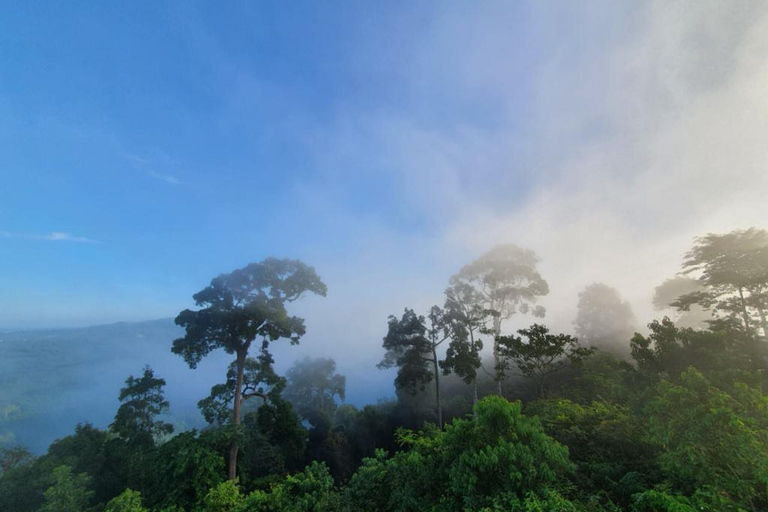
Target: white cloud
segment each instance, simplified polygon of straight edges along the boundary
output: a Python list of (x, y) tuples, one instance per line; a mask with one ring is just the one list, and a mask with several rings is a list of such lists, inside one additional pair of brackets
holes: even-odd
[[(546, 175), (524, 204), (500, 215), (478, 209), (459, 220), (449, 237), (454, 244), (487, 247), (499, 241), (515, 241), (535, 247), (544, 258), (543, 267), (551, 282), (552, 294), (548, 299), (554, 321), (566, 327), (573, 316), (577, 291), (594, 280), (603, 280), (620, 289), (630, 300), (643, 322), (654, 316), (649, 303), (654, 286), (678, 270), (681, 258), (693, 236), (751, 226), (766, 227), (768, 178), (768, 60), (768, 21), (765, 4), (748, 13), (745, 4), (670, 4), (662, 2), (650, 5), (640, 34), (597, 55), (588, 76), (577, 70), (564, 74), (545, 73), (541, 79), (547, 95), (541, 115), (551, 120), (552, 129), (542, 122), (544, 140), (558, 133), (559, 113), (565, 113), (569, 124), (583, 129), (595, 111), (603, 112), (610, 131), (599, 138), (568, 148), (556, 148), (568, 155), (558, 165), (545, 169)], [(571, 103), (571, 88), (586, 88), (587, 84), (593, 89), (584, 104)]]
[(96, 240), (80, 236), (75, 236), (66, 232), (53, 232), (43, 235), (24, 233), (16, 233), (5, 231), (0, 231), (0, 237), (5, 238), (16, 238), (62, 242), (91, 243), (101, 243)]
[[(446, 6), (430, 25), (421, 47), (398, 49), (413, 81), (404, 86), (461, 101), (480, 93), (496, 100), (505, 120), (487, 127), (467, 120), (462, 125), (422, 121), (416, 112), (348, 110), (314, 134), (318, 164), (325, 172), (325, 185), (312, 186), (311, 195), (327, 197), (328, 205), (315, 204), (314, 218), (336, 218), (334, 200), (339, 183), (370, 178), (400, 192), (399, 199), (435, 229), (431, 237), (395, 234), (368, 218), (346, 222), (365, 249), (328, 263), (329, 275), (350, 275), (336, 299), (331, 291), (323, 310), (307, 311), (311, 337), (335, 339), (334, 356), (344, 359), (351, 352), (368, 364), (377, 357), (386, 316), (405, 306), (423, 307), (438, 302), (450, 273), (496, 244), (510, 242), (534, 248), (542, 258), (541, 271), (550, 283), (547, 322), (558, 329), (571, 331), (579, 290), (598, 280), (617, 288), (632, 305), (639, 322), (645, 324), (658, 315), (651, 306), (653, 288), (676, 272), (694, 236), (752, 226), (768, 228), (768, 40), (768, 4), (719, 2), (653, 2), (628, 9), (576, 3), (582, 11), (566, 16), (533, 8), (524, 23), (538, 28), (523, 38), (507, 26), (506, 2), (470, 16)], [(522, 46), (534, 51), (539, 43), (542, 57), (523, 70), (508, 56)], [(355, 309), (356, 313), (343, 321), (351, 335), (328, 319), (335, 311)], [(518, 102), (529, 102), (530, 116), (521, 121), (513, 116)], [(532, 87), (517, 87), (522, 71)], [(511, 321), (508, 328), (518, 328), (530, 318)], [(545, 44), (535, 39), (542, 33), (553, 39)], [(620, 29), (601, 29), (607, 20)]]
[(147, 170), (148, 167), (159, 166), (178, 165), (178, 161), (170, 157), (161, 151), (155, 150), (152, 158), (134, 153), (126, 150), (121, 150), (119, 153), (122, 158), (130, 162), (132, 166), (145, 172), (148, 176), (171, 185), (180, 185), (181, 183), (177, 176), (158, 172), (153, 170)]
[(169, 184), (174, 185), (179, 185), (180, 183), (178, 178), (172, 175), (158, 173), (153, 171), (149, 171), (149, 176)]

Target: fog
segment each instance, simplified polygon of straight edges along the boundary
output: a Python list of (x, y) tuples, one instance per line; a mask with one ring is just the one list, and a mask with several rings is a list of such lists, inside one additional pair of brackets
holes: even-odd
[[(77, 326), (172, 317), (193, 304), (192, 296), (218, 274), (270, 256), (298, 258), (313, 266), (328, 286), (328, 297), (306, 297), (291, 305), (291, 311), (306, 319), (307, 331), (299, 346), (274, 344), (278, 373), (303, 357), (332, 357), (347, 380), (347, 400), (358, 405), (393, 396), (392, 371), (377, 370), (387, 317), (409, 307), (424, 315), (432, 304), (441, 305), (450, 276), (498, 243), (512, 243), (532, 249), (542, 258), (539, 269), (552, 291), (539, 302), (548, 309), (544, 321), (552, 330), (573, 333), (579, 292), (596, 281), (615, 288), (630, 305), (639, 329), (664, 313), (653, 309), (654, 288), (679, 272), (683, 255), (696, 235), (766, 225), (768, 178), (768, 5), (757, 2), (659, 2), (618, 5), (614, 1), (583, 4), (438, 3), (363, 18), (350, 34), (355, 49), (347, 49), (340, 64), (367, 85), (358, 90), (352, 83), (349, 101), (334, 101), (322, 115), (308, 115), (287, 90), (265, 82), (237, 56), (227, 54), (222, 35), (206, 25), (203, 11), (179, 9), (180, 36), (210, 65), (212, 80), (222, 85), (220, 121), (252, 129), (248, 117), (257, 112), (277, 118), (275, 138), (289, 138), (302, 149), (302, 161), (278, 166), (307, 169), (279, 189), (275, 205), (239, 195), (240, 187), (259, 192), (241, 177), (252, 172), (246, 159), (239, 172), (211, 161), (185, 172), (194, 154), (160, 148), (137, 151), (118, 134), (102, 134), (98, 125), (66, 121), (60, 130), (70, 133), (74, 124), (92, 144), (166, 192), (176, 204), (196, 201), (207, 193), (227, 200), (202, 212), (201, 230), (236, 224), (234, 231), (193, 242), (194, 250), (173, 254), (179, 263), (168, 269), (155, 262), (175, 242), (147, 228), (147, 244), (124, 254), (120, 232), (62, 232), (52, 216), (47, 230), (19, 223), (0, 226), (0, 244), (9, 258), (6, 292), (0, 291), (0, 324), (5, 330)], [(87, 265), (66, 267), (76, 256), (49, 256), (41, 280), (64, 275), (65, 285), (51, 291), (42, 286), (17, 297), (22, 277), (33, 273), (18, 261), (29, 244), (47, 244), (107, 252), (133, 282), (80, 285), (72, 272), (88, 274)], [(195, 369), (136, 353), (137, 375), (143, 363), (163, 366), (170, 397), (193, 407), (198, 397), (183, 396), (181, 383), (204, 381), (196, 390), (221, 380), (227, 363), (224, 357)], [(0, 103), (10, 119), (2, 132), (16, 133), (22, 124), (10, 93)], [(507, 333), (531, 324), (534, 319), (519, 314), (505, 323)], [(368, 93), (379, 98), (373, 105), (359, 100)], [(101, 263), (91, 270), (99, 276), (109, 273)], [(205, 120), (191, 111), (186, 114), (193, 124)], [(194, 240), (194, 227), (179, 228)], [(387, 91), (374, 86), (386, 76)]]
[[(465, 108), (477, 95), (495, 99), (494, 123), (459, 122), (437, 127), (423, 120), (393, 113), (349, 112), (322, 134), (318, 161), (328, 172), (325, 184), (311, 186), (309, 229), (323, 230), (329, 217), (356, 242), (342, 255), (328, 247), (311, 258), (329, 284), (329, 296), (298, 305), (311, 328), (300, 351), (337, 358), (340, 371), (351, 376), (356, 367), (370, 368), (381, 356), (380, 342), (387, 314), (399, 314), (405, 305), (424, 311), (433, 303), (440, 304), (450, 275), (494, 245), (510, 242), (534, 249), (542, 258), (540, 268), (552, 291), (540, 302), (547, 307), (546, 324), (572, 333), (579, 291), (596, 280), (614, 286), (631, 305), (640, 327), (663, 314), (652, 307), (654, 288), (680, 271), (682, 257), (696, 235), (764, 224), (768, 209), (765, 201), (768, 122), (768, 21), (764, 5), (708, 2), (673, 6), (658, 1), (627, 10), (607, 3), (555, 15), (533, 7), (527, 20), (535, 28), (562, 34), (555, 48), (541, 48), (513, 23), (501, 4), (487, 4), (483, 12), (444, 9), (416, 47), (410, 49), (409, 86), (417, 90), (436, 90)], [(341, 182), (378, 176), (379, 162), (393, 163), (386, 180), (403, 191), (403, 201), (420, 209), (420, 218), (411, 221), (435, 226), (427, 236), (398, 232), (376, 217), (349, 219), (332, 206)], [(510, 52), (532, 53), (543, 57), (522, 70), (509, 60)], [(533, 319), (516, 317), (506, 324), (510, 330), (528, 325)]]

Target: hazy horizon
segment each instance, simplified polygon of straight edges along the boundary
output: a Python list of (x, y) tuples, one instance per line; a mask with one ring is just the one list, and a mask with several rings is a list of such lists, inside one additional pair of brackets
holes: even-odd
[[(768, 5), (757, 3), (596, 2), (590, 5), (395, 3), (371, 7), (296, 3), (289, 10), (238, 2), (220, 6), (186, 2), (88, 7), (46, 5), (9, 7), (0, 23), (6, 52), (0, 83), (0, 135), (7, 143), (0, 162), (4, 198), (0, 205), (0, 324), (6, 329), (60, 328), (173, 317), (215, 276), (269, 256), (298, 258), (315, 267), (328, 286), (328, 297), (301, 299), (292, 309), (308, 323), (300, 354), (328, 355), (344, 363), (374, 364), (380, 357), (387, 316), (440, 303), (450, 275), (498, 243), (514, 243), (536, 251), (551, 292), (542, 300), (550, 327), (570, 333), (580, 290), (596, 281), (612, 286), (631, 304), (639, 328), (660, 315), (651, 305), (654, 287), (675, 274), (695, 235), (765, 225), (768, 148)], [(533, 322), (520, 315), (504, 326), (511, 331)]]

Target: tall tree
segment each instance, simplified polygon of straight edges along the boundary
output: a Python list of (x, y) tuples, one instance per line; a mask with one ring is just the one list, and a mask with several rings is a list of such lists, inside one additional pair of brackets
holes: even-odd
[(52, 475), (54, 483), (44, 492), (45, 504), (38, 510), (42, 512), (84, 512), (93, 495), (93, 492), (88, 490), (91, 479), (86, 473), (73, 474), (71, 466), (63, 465), (55, 468)]
[(580, 362), (592, 353), (593, 349), (580, 346), (577, 339), (569, 335), (563, 334), (549, 334), (549, 330), (544, 325), (534, 324), (530, 328), (518, 330), (519, 336), (502, 336), (498, 338), (500, 355), (503, 359), (502, 368), (507, 369), (512, 363), (522, 375), (535, 380), (537, 384), (540, 397), (545, 397), (547, 390), (547, 379), (552, 374), (571, 364)]
[(114, 421), (109, 427), (132, 446), (145, 446), (152, 445), (157, 437), (172, 433), (174, 429), (171, 424), (156, 420), (156, 416), (168, 411), (169, 403), (164, 399), (163, 388), (166, 383), (164, 379), (155, 377), (154, 372), (149, 366), (145, 366), (142, 377), (138, 378), (131, 375), (126, 380), (126, 386), (120, 390), (119, 399), (122, 403), (117, 412)]
[(735, 230), (726, 234), (709, 234), (696, 238), (693, 248), (686, 253), (683, 263), (683, 274), (697, 274), (699, 282), (706, 287), (706, 291), (697, 291), (682, 295), (674, 305), (679, 309), (686, 310), (692, 304), (699, 304), (714, 311), (741, 315), (746, 331), (754, 333), (750, 311), (757, 313), (764, 336), (768, 336), (768, 320), (766, 316), (768, 309), (768, 231), (751, 228), (746, 230)]
[(419, 389), (423, 390), (426, 384), (435, 381), (436, 414), (439, 428), (442, 428), (442, 409), (439, 378), (440, 373), (437, 349), (448, 337), (445, 327), (444, 311), (437, 306), (432, 306), (428, 317), (429, 325), (425, 317), (416, 315), (412, 309), (406, 308), (401, 320), (394, 316), (389, 316), (388, 332), (383, 341), (383, 346), (387, 351), (378, 368), (399, 368), (395, 383), (396, 387), (414, 393)]
[(145, 507), (144, 509), (141, 493), (128, 488), (122, 493), (111, 500), (106, 506), (104, 512), (149, 512)]
[(501, 362), (497, 338), (501, 335), (503, 322), (517, 313), (531, 314), (535, 317), (544, 317), (546, 308), (535, 304), (538, 298), (549, 293), (548, 284), (536, 269), (540, 259), (532, 250), (519, 247), (510, 243), (495, 247), (470, 264), (464, 266), (450, 281), (451, 286), (465, 284), (475, 289), (476, 305), (485, 312), (491, 323), (484, 328), (494, 337), (493, 354), (497, 370), (496, 381), (499, 395), (503, 394), (503, 385), (502, 372), (498, 367)]
[(768, 408), (768, 398), (758, 390), (741, 383), (729, 390), (717, 388), (696, 368), (689, 366), (675, 383), (663, 381), (657, 385), (655, 396), (644, 406), (648, 424), (647, 441), (658, 446), (661, 451), (658, 461), (661, 469), (672, 481), (685, 482), (692, 487), (710, 487), (739, 504), (738, 508), (707, 508), (711, 510), (765, 510), (768, 503), (766, 496), (766, 472), (768, 468), (768, 419), (765, 413)]
[(473, 405), (477, 403), (478, 398), (477, 381), (477, 372), (481, 365), (481, 359), (480, 355), (483, 345), (480, 335), (483, 328), (486, 315), (481, 306), (482, 299), (473, 287), (465, 283), (456, 283), (445, 291), (446, 298), (445, 305), (445, 317), (450, 335), (450, 340), (445, 357), (441, 364), (444, 374), (454, 373), (463, 379), (465, 383), (473, 386)]
[(629, 303), (623, 300), (616, 289), (602, 283), (595, 283), (586, 287), (579, 295), (576, 319), (574, 323), (576, 336), (586, 345), (613, 352), (621, 356), (629, 356), (629, 342), (635, 330), (635, 319)]
[(297, 362), (287, 371), (287, 384), (284, 395), (285, 399), (292, 403), (301, 417), (313, 424), (317, 422), (317, 416), (331, 418), (337, 407), (337, 399), (343, 401), (345, 397), (346, 381), (345, 376), (336, 373), (336, 362), (330, 358), (323, 358), (311, 359), (307, 357)]
[[(308, 292), (326, 296), (327, 288), (313, 268), (297, 260), (268, 258), (259, 263), (252, 263), (243, 268), (215, 277), (208, 286), (193, 296), (198, 310), (184, 310), (176, 317), (176, 323), (186, 329), (185, 336), (174, 341), (172, 351), (182, 356), (191, 368), (195, 368), (202, 358), (213, 350), (220, 349), (236, 356), (233, 401), (233, 423), (237, 429), (241, 422), (241, 414), (243, 378), (251, 345), (257, 338), (261, 340), (261, 349), (267, 352), (270, 343), (281, 338), (289, 338), (292, 344), (297, 344), (306, 330), (303, 319), (289, 315), (286, 306)], [(230, 479), (235, 479), (238, 448), (237, 437), (234, 437), (230, 451), (228, 474)]]
[(675, 325), (685, 328), (704, 329), (708, 327), (707, 322), (712, 319), (712, 314), (699, 304), (690, 304), (686, 310), (678, 310), (674, 305), (683, 295), (706, 292), (706, 289), (698, 279), (685, 276), (676, 276), (666, 280), (654, 289), (653, 306), (658, 311), (662, 311), (674, 320)]
[(15, 467), (21, 466), (35, 460), (33, 455), (25, 446), (17, 445), (19, 446), (5, 447), (0, 447), (0, 477)]
[(240, 401), (241, 405), (251, 398), (260, 398), (265, 404), (269, 401), (276, 402), (285, 386), (285, 379), (276, 374), (273, 367), (274, 360), (270, 353), (262, 347), (257, 358), (247, 357), (244, 363), (238, 387), (238, 371), (237, 362), (233, 361), (229, 366), (225, 383), (214, 385), (209, 396), (199, 401), (198, 406), (206, 420), (210, 423), (216, 423), (223, 425), (229, 422), (235, 424), (235, 415), (230, 405), (236, 400), (237, 391), (240, 391)]

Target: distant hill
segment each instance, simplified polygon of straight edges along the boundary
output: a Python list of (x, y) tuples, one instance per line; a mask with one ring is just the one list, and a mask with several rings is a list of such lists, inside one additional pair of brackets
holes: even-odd
[[(182, 358), (171, 352), (172, 341), (184, 333), (171, 318), (133, 323), (126, 322), (82, 328), (35, 330), (0, 333), (0, 445), (23, 444), (35, 452), (42, 454), (55, 439), (71, 434), (78, 423), (89, 422), (103, 429), (110, 424), (119, 405), (118, 393), (128, 375), (139, 375), (144, 365), (152, 365), (156, 375), (167, 380), (166, 397), (170, 402), (170, 420), (180, 429), (200, 428), (205, 425), (196, 403), (209, 394), (211, 386), (221, 381), (232, 358), (221, 350), (213, 352), (202, 361), (196, 370), (190, 370)], [(337, 371), (347, 376), (347, 402), (360, 406), (393, 395), (393, 371), (377, 371), (372, 362), (361, 363), (359, 354), (349, 354), (345, 361), (338, 361)], [(278, 372), (283, 373), (294, 360), (305, 356), (308, 346), (322, 347), (322, 342), (306, 340), (300, 347), (292, 347), (287, 343), (276, 343), (273, 348)]]
[(0, 334), (0, 444), (23, 444), (36, 452), (44, 451), (52, 440), (72, 433), (78, 422), (89, 422), (105, 428), (111, 421), (118, 406), (118, 393), (128, 375), (138, 375), (145, 364), (151, 365), (159, 376), (167, 380), (166, 394), (171, 403), (171, 419), (180, 426), (202, 426), (202, 420), (196, 408), (196, 401), (206, 395), (222, 374), (229, 358), (223, 353), (213, 355), (196, 370), (190, 370), (180, 357), (171, 353), (171, 344), (183, 331), (170, 319), (133, 323), (120, 323), (83, 328), (11, 332)]

